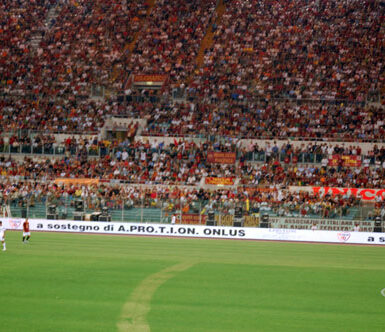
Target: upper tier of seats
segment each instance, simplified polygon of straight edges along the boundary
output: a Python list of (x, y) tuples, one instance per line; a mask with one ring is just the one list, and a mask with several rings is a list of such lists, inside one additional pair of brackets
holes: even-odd
[(197, 0), (193, 1), (177, 0), (161, 0), (156, 2), (152, 12), (141, 31), (140, 37), (130, 58), (128, 66), (132, 72), (147, 74), (167, 74), (171, 83), (184, 82), (192, 74), (196, 66), (196, 59), (201, 43), (209, 24), (215, 10), (215, 0)]
[(174, 105), (169, 103), (157, 104), (132, 104), (133, 110), (142, 110), (140, 117), (148, 117), (148, 125), (143, 134), (151, 136), (207, 136), (211, 135), (244, 138), (287, 138), (330, 139), (350, 141), (365, 141), (382, 140), (385, 133), (384, 119), (385, 115), (385, 108), (377, 107), (365, 107), (361, 105), (353, 104), (305, 103), (299, 103), (288, 100), (263, 100), (247, 103), (234, 100), (226, 103), (213, 102), (178, 104)]
[(29, 76), (33, 76), (33, 64), (30, 60), (30, 55), (31, 51), (30, 42), (34, 34), (40, 32), (44, 27), (45, 17), (52, 1), (37, 0), (33, 1), (29, 0), (5, 0), (0, 2), (0, 95), (6, 91), (17, 89), (15, 88), (24, 89), (25, 78)]
[[(135, 1), (79, 0), (69, 1), (41, 0), (29, 1), (2, 1), (0, 8), (0, 95), (4, 96), (0, 102), (0, 128), (7, 130), (21, 128), (54, 132), (97, 132), (105, 124), (105, 116), (111, 113), (129, 114), (148, 119), (145, 135), (183, 136), (188, 135), (212, 135), (248, 138), (273, 137), (302, 137), (315, 139), (362, 140), (369, 141), (382, 140), (384, 136), (384, 110), (378, 107), (367, 107), (366, 101), (385, 92), (385, 63), (383, 59), (385, 48), (385, 5), (383, 1), (255, 0), (246, 1), (234, 0), (224, 1), (224, 15), (218, 15), (215, 1), (158, 0), (154, 3), (143, 0)], [(168, 77), (168, 84), (152, 101), (144, 103), (126, 102), (113, 99), (96, 103), (85, 100), (91, 93), (91, 86), (124, 87), (128, 79), (121, 73), (162, 74)], [(175, 85), (185, 89), (192, 103), (177, 106), (167, 102)], [(196, 60), (204, 35), (213, 33), (213, 44), (206, 49), (202, 68)], [(53, 8), (59, 16), (47, 25), (48, 14)], [(36, 48), (30, 42), (36, 34), (42, 37)], [(294, 99), (301, 103), (287, 102)]]
[[(5, 4), (0, 15), (3, 19), (3, 39), (9, 43), (2, 43), (3, 59), (3, 89), (9, 92), (16, 90), (21, 94), (26, 91), (35, 95), (41, 95), (52, 97), (63, 95), (89, 95), (91, 84), (108, 85), (114, 65), (121, 62), (126, 47), (140, 27), (139, 21), (146, 13), (147, 5), (144, 0), (128, 1), (123, 0), (111, 2), (107, 0), (42, 1), (5, 1), (13, 4), (9, 7)], [(52, 25), (46, 25), (46, 10), (55, 5), (58, 15)], [(27, 46), (30, 42), (34, 32), (42, 35), (41, 41), (35, 50)]]
[(221, 22), (216, 28), (212, 47), (205, 52), (204, 65), (195, 79), (194, 86), (199, 96), (215, 96), (220, 99), (236, 96), (243, 99), (255, 94), (274, 97), (292, 97), (306, 99), (342, 99), (362, 101), (372, 92), (385, 90), (385, 64), (383, 60), (383, 54), (385, 50), (385, 28), (383, 24), (385, 17), (385, 3), (380, 1), (356, 1), (280, 0), (248, 1), (234, 0), (226, 2), (226, 11)]

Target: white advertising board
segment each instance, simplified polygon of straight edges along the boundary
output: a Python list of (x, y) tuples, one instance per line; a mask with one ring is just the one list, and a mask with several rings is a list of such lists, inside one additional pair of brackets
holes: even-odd
[[(117, 235), (138, 235), (155, 236), (178, 237), (205, 238), (228, 239), (263, 240), (294, 241), (307, 242), (361, 244), (366, 244), (385, 245), (385, 233), (332, 231), (287, 229), (274, 229), (229, 227), (190, 225), (151, 224), (141, 223), (107, 222), (92, 222), (59, 220), (29, 219), (31, 231), (60, 232), (83, 233), (108, 234)], [(24, 219), (14, 218), (0, 218), (5, 228), (11, 230), (21, 230)]]

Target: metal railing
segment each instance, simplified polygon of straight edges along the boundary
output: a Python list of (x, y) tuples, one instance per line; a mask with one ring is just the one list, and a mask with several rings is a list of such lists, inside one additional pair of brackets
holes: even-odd
[[(343, 221), (347, 221), (351, 224), (371, 220), (377, 217), (385, 219), (385, 208), (376, 210), (374, 206), (366, 206), (361, 203), (357, 203), (353, 206), (333, 206), (325, 202), (309, 203), (275, 203), (225, 200), (201, 200), (187, 201), (183, 198), (165, 199), (144, 196), (132, 199), (119, 197), (107, 199), (103, 197), (55, 196), (37, 196), (29, 193), (24, 197), (14, 197), (2, 202), (1, 206), (9, 206), (6, 210), (10, 211), (11, 217), (46, 219), (55, 219), (109, 221), (151, 223), (170, 223), (175, 216), (176, 223), (189, 224), (205, 224), (210, 217), (214, 216), (217, 225), (232, 226), (241, 210), (244, 226), (255, 227), (259, 225), (261, 218), (268, 216), (272, 221), (288, 218), (304, 221), (296, 224), (310, 225), (312, 220), (340, 220), (339, 224), (343, 227)], [(99, 218), (104, 215), (104, 219)]]
[[(13, 145), (5, 144), (0, 146), (0, 154), (28, 154), (45, 155), (62, 156), (67, 155), (74, 156), (81, 152), (89, 157), (103, 157), (107, 155), (116, 155), (117, 151), (132, 150), (129, 146), (124, 146), (111, 148), (96, 146), (92, 146), (88, 148), (76, 146), (73, 145), (68, 147), (64, 145), (51, 144), (35, 146), (31, 145)], [(306, 152), (294, 153), (289, 154), (282, 152), (273, 153), (264, 151), (258, 151), (242, 153), (239, 149), (237, 152), (237, 159), (243, 157), (245, 161), (251, 162), (264, 163), (275, 160), (288, 164), (320, 164), (324, 158), (328, 158), (328, 154)], [(362, 163), (366, 163), (370, 166), (381, 165), (384, 161), (383, 157), (361, 155), (360, 159)], [(159, 148), (150, 150), (156, 152), (160, 154), (165, 149)]]
[[(75, 155), (83, 149), (76, 146), (71, 146), (67, 148), (66, 146), (62, 145), (51, 144), (34, 146), (32, 145), (11, 145), (8, 144), (4, 145), (0, 145), (0, 153), (7, 154), (29, 154), (46, 155), (63, 156), (67, 154), (71, 155)], [(86, 149), (87, 155), (97, 157), (103, 156), (109, 153), (109, 149), (105, 148), (95, 147), (91, 147)]]

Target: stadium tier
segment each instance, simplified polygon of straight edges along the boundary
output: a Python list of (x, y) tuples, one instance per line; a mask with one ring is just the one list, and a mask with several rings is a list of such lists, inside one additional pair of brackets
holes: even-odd
[[(149, 105), (144, 108), (147, 119), (147, 125), (142, 135), (155, 136), (206, 137), (210, 136), (244, 138), (282, 138), (295, 138), (317, 140), (329, 139), (347, 141), (383, 141), (384, 133), (384, 108), (375, 106), (367, 107), (360, 104), (327, 103), (311, 102), (310, 103), (286, 100), (257, 100), (246, 102), (241, 102), (237, 100), (229, 100), (222, 102), (215, 100), (208, 103), (196, 103), (172, 105), (166, 103)], [(139, 107), (134, 104), (133, 108)]]
[[(360, 188), (382, 188), (385, 184), (384, 168), (385, 158), (385, 149), (376, 148), (362, 155), (359, 147), (329, 146), (325, 144), (308, 146), (294, 147), (289, 143), (284, 144), (279, 148), (277, 144), (264, 147), (252, 146), (250, 150), (243, 148), (237, 148), (233, 145), (207, 142), (200, 144), (185, 142), (173, 143), (166, 146), (162, 143), (153, 144), (137, 142), (99, 141), (95, 138), (78, 141), (72, 138), (68, 138), (60, 144), (56, 144), (54, 136), (36, 136), (32, 141), (27, 137), (20, 140), (12, 136), (8, 143), (0, 142), (0, 152), (8, 153), (15, 158), (22, 155), (24, 159), (0, 158), (0, 168), (2, 177), (12, 176), (24, 180), (54, 180), (58, 178), (85, 178), (111, 180), (120, 180), (127, 183), (162, 184), (171, 185), (197, 185), (206, 178), (231, 179), (229, 185), (269, 186), (312, 185), (338, 187), (346, 186)], [(57, 158), (47, 159), (49, 155)]]
[(221, 21), (215, 28), (213, 45), (206, 50), (203, 65), (194, 81), (194, 88), (199, 96), (223, 100), (228, 98), (244, 100), (255, 94), (271, 98), (290, 97), (304, 99), (342, 99), (364, 101), (368, 94), (384, 89), (384, 64), (382, 60), (382, 54), (384, 46), (384, 28), (382, 24), (385, 8), (381, 1), (302, 1), (260, 0), (240, 1), (226, 1), (226, 9)]
[(194, 72), (196, 59), (203, 38), (208, 28), (210, 22), (215, 11), (215, 0), (198, 0), (194, 1), (174, 0), (162, 0), (156, 2), (150, 16), (149, 16), (132, 53), (127, 61), (129, 70), (135, 73), (146, 74), (160, 74), (167, 75), (171, 85), (186, 80)]
[[(242, 190), (220, 189), (206, 189), (184, 188), (162, 186), (157, 188), (137, 186), (122, 186), (92, 183), (87, 186), (82, 183), (76, 184), (48, 184), (33, 182), (5, 183), (1, 185), (1, 199), (4, 205), (9, 206), (8, 213), (15, 217), (24, 217), (58, 219), (68, 219), (92, 220), (92, 213), (102, 213), (105, 209), (113, 221), (153, 222), (170, 223), (173, 215), (178, 216), (178, 223), (199, 224), (205, 224), (210, 216), (210, 211), (215, 214), (217, 225), (232, 225), (235, 218), (245, 218), (245, 226), (258, 226), (265, 215), (272, 218), (271, 222), (286, 228), (311, 228), (315, 222), (319, 224), (321, 219), (331, 219), (332, 223), (326, 223), (324, 229), (336, 229), (343, 226), (350, 226), (349, 230), (353, 230), (354, 225), (360, 225), (366, 230), (373, 230), (375, 217), (385, 217), (385, 206), (382, 201), (376, 202), (375, 209), (368, 209), (359, 197), (336, 195), (321, 195), (303, 192), (297, 193), (285, 190), (254, 188), (246, 188)], [(237, 208), (242, 210), (242, 216), (237, 217)], [(291, 223), (291, 219), (297, 218), (295, 222)], [(343, 221), (350, 221), (350, 223), (340, 223)]]

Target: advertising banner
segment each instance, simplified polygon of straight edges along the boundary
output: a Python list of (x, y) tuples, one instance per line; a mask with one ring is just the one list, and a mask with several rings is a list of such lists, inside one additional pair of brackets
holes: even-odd
[(270, 217), (269, 221), (272, 228), (299, 229), (312, 229), (312, 227), (316, 226), (317, 230), (354, 231), (355, 227), (358, 226), (360, 231), (367, 232), (372, 232), (374, 227), (374, 220), (368, 221), (336, 219), (310, 218), (281, 217)]
[[(30, 219), (30, 230), (33, 231), (84, 233), (122, 235), (158, 236), (175, 237), (204, 238), (231, 239), (262, 240), (296, 241), (307, 242), (342, 243), (350, 244), (385, 245), (385, 233), (357, 232), (331, 231), (321, 231), (290, 229), (234, 227), (218, 226), (188, 225), (155, 224), (119, 222), (92, 222), (59, 220)], [(11, 218), (0, 218), (3, 222), (5, 229), (22, 231), (22, 221), (25, 219)]]
[(134, 78), (134, 82), (164, 82), (167, 78), (167, 76), (158, 74), (159, 75), (135, 75)]
[(202, 225), (205, 225), (207, 216), (206, 215), (194, 214), (182, 214), (182, 224)]
[(216, 152), (210, 151), (212, 152), (207, 152), (207, 162), (211, 163), (228, 164), (235, 164), (236, 160), (236, 153), (234, 152)]
[(346, 167), (360, 167), (362, 162), (361, 160), (361, 156), (349, 155), (334, 155), (329, 159), (328, 164), (328, 166), (333, 166), (335, 167), (339, 165), (341, 160), (342, 162), (341, 166)]
[(327, 195), (334, 197), (338, 195), (342, 195), (353, 196), (359, 198), (364, 201), (374, 201), (377, 199), (385, 200), (385, 189), (379, 189), (357, 188), (351, 188), (329, 187), (319, 187), (303, 186), (305, 187), (299, 186), (290, 186), (289, 190), (293, 192), (299, 192), (301, 191), (306, 192), (310, 192), (316, 195), (323, 197)]

